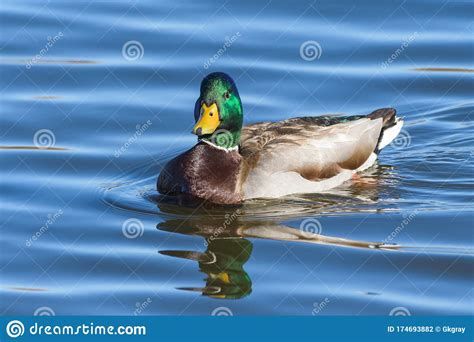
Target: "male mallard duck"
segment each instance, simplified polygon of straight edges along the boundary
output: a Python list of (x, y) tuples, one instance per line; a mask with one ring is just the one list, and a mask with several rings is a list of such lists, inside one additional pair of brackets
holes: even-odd
[(251, 198), (278, 197), (290, 194), (320, 192), (328, 190), (350, 179), (354, 174), (371, 166), (377, 158), (378, 152), (392, 141), (400, 132), (403, 122), (392, 108), (379, 109), (367, 115), (343, 116), (300, 117), (273, 123), (267, 122), (250, 125), (242, 128), (243, 112), (241, 100), (235, 84), (231, 77), (221, 72), (215, 72), (205, 77), (201, 83), (200, 96), (196, 102), (194, 114), (196, 123), (192, 132), (198, 136), (198, 142), (194, 147), (173, 159), (164, 167), (157, 180), (157, 188), (160, 193), (168, 195), (187, 195), (221, 204), (236, 204)]

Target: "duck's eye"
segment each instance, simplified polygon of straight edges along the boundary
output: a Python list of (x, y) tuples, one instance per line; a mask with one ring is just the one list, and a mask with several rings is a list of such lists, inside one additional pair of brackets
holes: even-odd
[(224, 94), (224, 98), (227, 99), (231, 98), (230, 97), (230, 95), (229, 91), (226, 91)]
[(213, 114), (213, 113), (212, 110), (209, 114), (209, 116), (211, 116), (212, 118)]

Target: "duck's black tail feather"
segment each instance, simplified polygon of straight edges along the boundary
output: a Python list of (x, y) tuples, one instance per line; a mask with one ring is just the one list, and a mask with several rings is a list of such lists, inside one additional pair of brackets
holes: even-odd
[(396, 116), (396, 110), (393, 108), (382, 108), (377, 110), (366, 116), (372, 120), (382, 118), (383, 122), (382, 130), (378, 140), (377, 147), (375, 152), (378, 153), (382, 149), (389, 144), (396, 138), (400, 131), (403, 125), (403, 120)]
[(396, 116), (396, 110), (393, 108), (382, 108), (374, 111), (370, 114), (367, 115), (368, 118), (374, 119), (383, 118), (383, 129), (385, 129), (393, 126), (397, 123), (395, 122)]

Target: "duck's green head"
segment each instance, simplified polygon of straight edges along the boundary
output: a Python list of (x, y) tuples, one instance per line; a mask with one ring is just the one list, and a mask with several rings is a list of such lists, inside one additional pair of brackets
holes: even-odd
[(194, 114), (196, 123), (192, 132), (198, 136), (200, 140), (207, 140), (220, 147), (228, 149), (238, 146), (240, 140), (240, 136), (243, 120), (243, 112), (241, 100), (238, 91), (234, 82), (230, 76), (221, 72), (216, 72), (208, 75), (202, 80), (200, 91), (200, 96), (196, 102)]

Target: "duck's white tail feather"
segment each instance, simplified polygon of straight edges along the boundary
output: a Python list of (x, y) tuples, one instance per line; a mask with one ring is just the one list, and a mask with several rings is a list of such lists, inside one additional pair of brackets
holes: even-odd
[(388, 145), (397, 137), (401, 130), (403, 126), (404, 122), (402, 118), (396, 118), (395, 125), (383, 130), (383, 134), (381, 139), (379, 143), (378, 144), (378, 150), (382, 149)]

